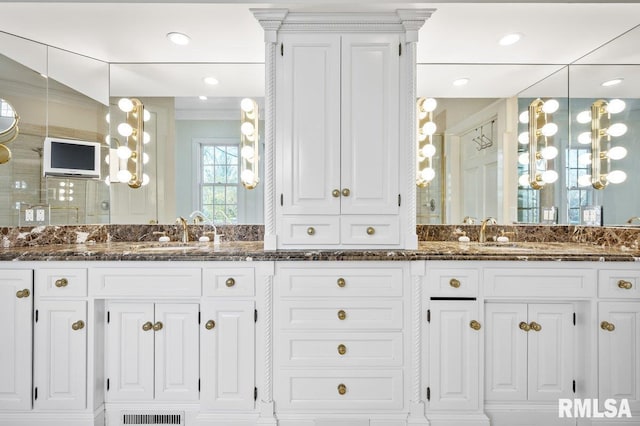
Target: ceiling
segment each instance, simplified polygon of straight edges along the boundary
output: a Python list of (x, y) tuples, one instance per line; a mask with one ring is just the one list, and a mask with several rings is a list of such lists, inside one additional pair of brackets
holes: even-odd
[[(111, 95), (162, 96), (261, 96), (264, 91), (264, 54), (263, 31), (249, 9), (265, 7), (287, 8), (294, 11), (333, 10), (356, 11), (380, 11), (401, 8), (432, 8), (437, 10), (420, 30), (418, 48), (418, 94), (440, 97), (511, 97), (571, 62), (640, 64), (640, 0), (622, 3), (596, 2), (583, 3), (527, 2), (406, 2), (372, 0), (348, 3), (343, 0), (254, 3), (240, 0), (230, 3), (203, 0), (193, 2), (163, 1), (147, 2), (103, 1), (37, 2), (25, 1), (0, 3), (0, 31), (12, 34), (110, 63)], [(186, 46), (172, 45), (165, 36), (171, 30), (190, 35), (191, 43)], [(524, 35), (519, 43), (505, 47), (497, 45), (503, 35), (515, 32)], [(613, 49), (596, 49), (635, 27), (634, 31), (620, 38)], [(201, 78), (213, 74), (220, 82), (215, 86), (205, 86)], [(469, 85), (452, 87), (452, 80), (458, 77), (470, 78)]]

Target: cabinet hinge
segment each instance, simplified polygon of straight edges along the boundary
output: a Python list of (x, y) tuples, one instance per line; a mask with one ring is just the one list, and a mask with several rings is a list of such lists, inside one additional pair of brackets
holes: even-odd
[(254, 401), (257, 401), (258, 394), (258, 390), (257, 387), (254, 387)]
[(257, 322), (258, 316), (258, 312), (257, 310), (258, 309), (254, 310), (254, 322)]
[(39, 311), (37, 310), (35, 310), (35, 321), (37, 324), (39, 317)]
[(34, 389), (34, 400), (37, 400), (38, 396), (38, 389), (36, 386)]
[(573, 324), (575, 327), (576, 323), (576, 314), (574, 311), (573, 316)]
[(283, 195), (281, 192), (280, 201), (282, 207), (283, 205)]
[(427, 387), (427, 400), (430, 401), (430, 396), (431, 390), (430, 392), (430, 387)]
[(281, 50), (280, 48), (281, 52), (281, 56), (285, 55), (284, 54), (284, 47), (282, 42), (281, 45)]
[(573, 380), (572, 385), (573, 392), (575, 395), (576, 391), (576, 382), (577, 381)]
[(399, 56), (403, 55), (402, 54), (402, 45), (403, 44), (399, 43)]
[(106, 388), (108, 392), (110, 388), (110, 379), (107, 378), (106, 383)]
[(400, 208), (401, 204), (401, 194), (398, 194), (398, 205)]
[(110, 311), (107, 311), (107, 323), (110, 323)]
[(427, 322), (429, 322), (430, 324), (431, 316), (430, 310), (431, 309), (427, 310)]

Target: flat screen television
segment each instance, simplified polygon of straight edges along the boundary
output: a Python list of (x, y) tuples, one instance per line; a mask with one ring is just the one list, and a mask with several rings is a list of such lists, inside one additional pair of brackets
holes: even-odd
[(66, 139), (47, 137), (44, 142), (43, 165), (43, 176), (65, 176), (95, 178), (100, 178), (101, 163), (100, 143)]

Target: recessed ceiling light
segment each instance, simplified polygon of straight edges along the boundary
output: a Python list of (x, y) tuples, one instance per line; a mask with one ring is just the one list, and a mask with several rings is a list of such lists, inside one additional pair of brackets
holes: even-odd
[(187, 45), (190, 41), (190, 37), (185, 34), (177, 32), (169, 32), (166, 36), (170, 41), (177, 45)]
[(467, 85), (470, 79), (465, 77), (466, 78), (460, 78), (453, 81), (453, 85), (456, 86), (462, 86)]
[(522, 35), (518, 33), (510, 33), (512, 34), (507, 34), (502, 37), (499, 41), (500, 46), (508, 46), (514, 44), (519, 41), (522, 37)]
[(199, 99), (202, 100), (207, 100), (207, 96), (199, 96)]
[(205, 77), (204, 80), (205, 83), (211, 85), (216, 85), (218, 84), (218, 80), (214, 77)]
[(601, 84), (603, 87), (607, 87), (616, 85), (621, 83), (624, 80), (621, 78), (616, 78), (604, 82)]

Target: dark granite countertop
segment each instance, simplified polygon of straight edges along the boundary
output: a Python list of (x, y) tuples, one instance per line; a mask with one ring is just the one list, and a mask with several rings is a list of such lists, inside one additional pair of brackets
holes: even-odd
[(359, 261), (456, 260), (533, 261), (640, 261), (640, 249), (636, 247), (628, 248), (624, 246), (608, 247), (585, 243), (561, 242), (536, 242), (494, 243), (480, 244), (476, 242), (466, 243), (438, 241), (421, 241), (417, 250), (395, 250), (391, 249), (369, 250), (322, 249), (264, 251), (262, 241), (236, 241), (223, 243), (215, 246), (211, 243), (194, 242), (183, 244), (179, 243), (131, 242), (45, 245), (41, 246), (0, 248), (0, 261), (64, 261), (75, 260), (98, 261), (296, 261), (350, 260)]

